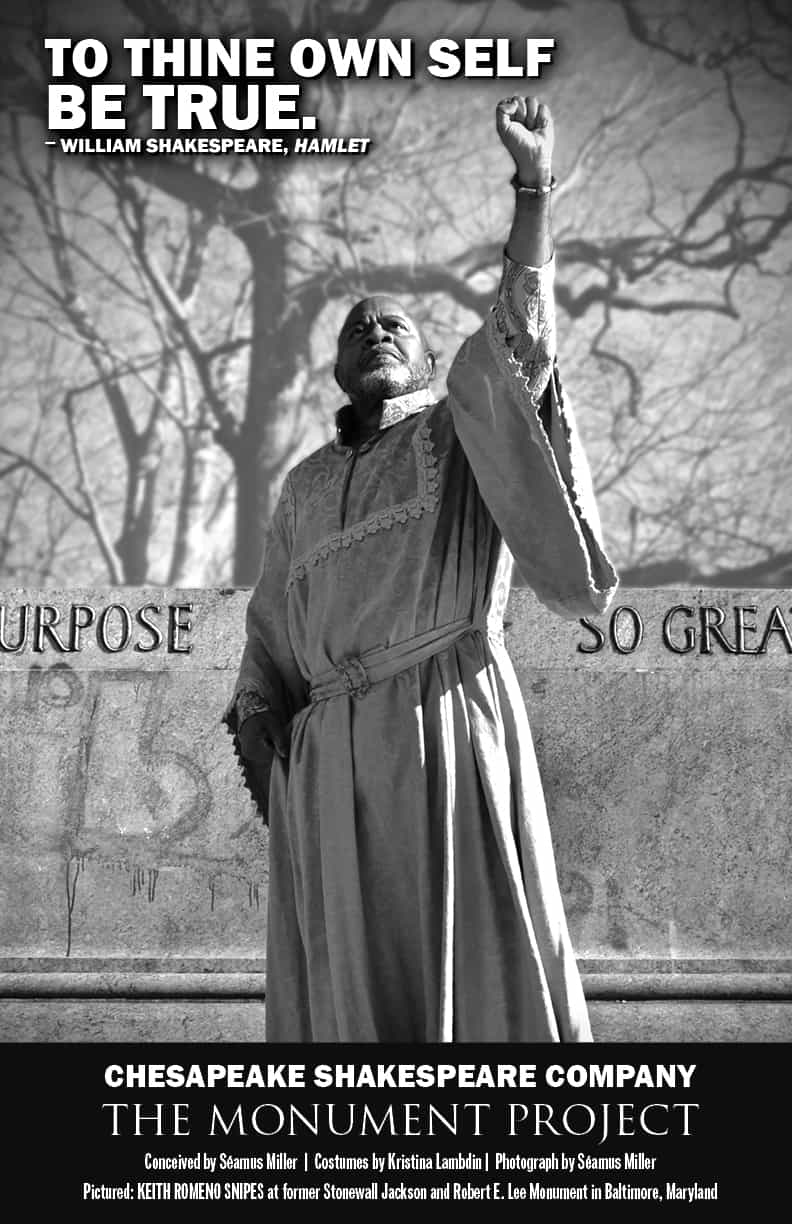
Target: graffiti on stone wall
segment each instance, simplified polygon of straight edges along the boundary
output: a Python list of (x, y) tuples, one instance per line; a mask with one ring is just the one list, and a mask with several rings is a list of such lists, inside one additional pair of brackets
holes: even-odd
[[(133, 897), (156, 903), (163, 870), (187, 872), (201, 880), (208, 911), (214, 911), (219, 886), (233, 888), (251, 909), (259, 909), (266, 872), (266, 839), (237, 778), (230, 747), (219, 725), (220, 700), (209, 693), (205, 673), (182, 674), (138, 667), (80, 671), (62, 659), (48, 667), (34, 662), (26, 672), (11, 674), (12, 700), (6, 706), (16, 742), (5, 750), (8, 762), (6, 804), (10, 816), (2, 840), (22, 841), (40, 865), (56, 853), (65, 873), (66, 956), (73, 951), (73, 922), (84, 875), (91, 866), (116, 873)], [(212, 793), (219, 782), (223, 794)]]

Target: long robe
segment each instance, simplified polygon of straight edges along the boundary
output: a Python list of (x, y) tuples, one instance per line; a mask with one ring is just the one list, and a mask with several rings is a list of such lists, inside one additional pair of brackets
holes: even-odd
[(289, 760), (274, 758), (269, 786), (270, 884), (268, 910), (266, 1034), (273, 1041), (590, 1041), (585, 1001), (565, 921), (540, 778), (518, 683), (503, 644), (502, 621), (514, 565), (543, 601), (567, 617), (602, 611), (616, 586), (616, 576), (603, 550), (586, 461), (556, 373), (551, 265), (528, 269), (506, 260), (497, 302), (482, 328), (463, 345), (449, 374), (447, 398), (434, 405), (423, 391), (387, 403), (379, 433), (355, 450), (336, 439), (299, 464), (288, 476), (267, 536), (262, 575), (248, 605), (246, 649), (226, 722), (236, 737), (241, 698), (266, 701), (290, 728)]

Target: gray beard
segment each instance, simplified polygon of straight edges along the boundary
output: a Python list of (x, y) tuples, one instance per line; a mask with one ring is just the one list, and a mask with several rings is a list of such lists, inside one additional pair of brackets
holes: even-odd
[(425, 362), (420, 365), (410, 364), (389, 365), (362, 372), (356, 376), (348, 391), (353, 401), (376, 405), (384, 400), (398, 397), (425, 388), (429, 381), (429, 371)]

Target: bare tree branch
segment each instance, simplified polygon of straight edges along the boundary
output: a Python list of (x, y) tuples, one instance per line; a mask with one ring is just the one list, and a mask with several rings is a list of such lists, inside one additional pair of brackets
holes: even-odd
[(64, 398), (62, 409), (67, 422), (68, 431), (78, 479), (78, 490), (84, 502), (85, 510), (82, 516), (89, 525), (95, 537), (108, 571), (108, 580), (112, 583), (119, 583), (123, 581), (123, 566), (110, 540), (103, 516), (100, 510), (87, 475), (74, 417), (74, 393), (70, 392)]

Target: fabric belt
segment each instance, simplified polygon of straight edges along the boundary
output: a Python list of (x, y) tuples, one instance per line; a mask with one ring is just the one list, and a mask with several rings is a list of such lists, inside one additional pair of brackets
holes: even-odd
[(433, 629), (388, 647), (377, 647), (358, 656), (348, 657), (313, 679), (310, 686), (310, 701), (314, 704), (342, 694), (364, 697), (372, 685), (393, 677), (443, 651), (470, 633), (487, 630), (485, 622), (466, 618)]

